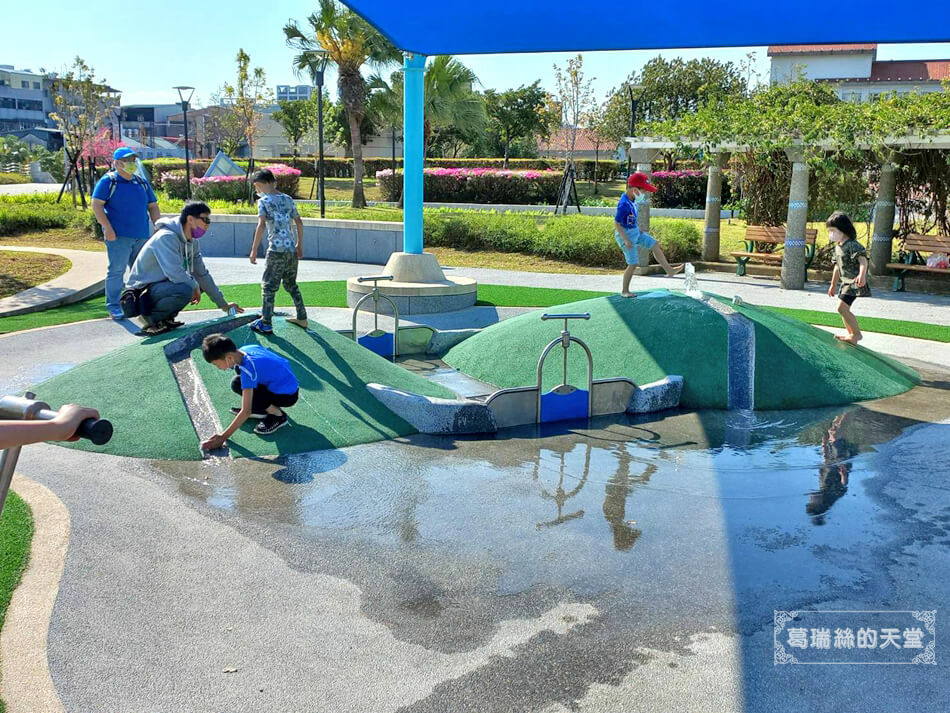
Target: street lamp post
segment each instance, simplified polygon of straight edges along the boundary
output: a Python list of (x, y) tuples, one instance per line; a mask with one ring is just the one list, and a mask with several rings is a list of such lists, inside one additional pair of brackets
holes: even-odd
[(392, 124), (392, 171), (394, 179), (396, 174), (396, 149), (395, 145), (396, 139), (396, 128), (395, 124)]
[(310, 72), (318, 93), (318, 147), (319, 157), (318, 180), (318, 194), (320, 205), (320, 217), (325, 218), (324, 167), (324, 141), (323, 118), (323, 92), (324, 74), (329, 58), (329, 53), (321, 48), (312, 51), (314, 58), (310, 65)]
[(184, 133), (186, 172), (186, 198), (191, 199), (190, 174), (190, 167), (188, 139), (188, 125), (187, 112), (190, 100), (194, 92), (194, 87), (186, 86), (178, 86), (174, 87), (178, 92), (183, 113)]

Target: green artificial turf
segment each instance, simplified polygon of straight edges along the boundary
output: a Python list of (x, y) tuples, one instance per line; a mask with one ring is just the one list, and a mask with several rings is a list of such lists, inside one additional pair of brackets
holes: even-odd
[[(292, 423), (270, 436), (260, 437), (253, 433), (254, 421), (247, 422), (230, 440), (231, 455), (248, 457), (302, 452), (347, 446), (414, 434), (414, 429), (377, 400), (366, 388), (366, 383), (375, 382), (429, 396), (454, 399), (455, 394), (448, 389), (402, 368), (358, 345), (350, 339), (316, 323), (306, 332), (279, 319), (274, 322), (275, 334), (258, 335), (245, 326), (228, 334), (237, 345), (260, 344), (288, 358), (300, 384), (300, 398), (296, 405), (286, 409)], [(222, 371), (203, 360), (199, 349), (192, 355), (223, 426), (229, 424), (233, 417), (228, 408), (240, 404), (240, 397), (229, 388), (234, 371)]]
[[(245, 327), (228, 333), (237, 344), (260, 343), (290, 359), (301, 386), (301, 400), (289, 411), (293, 424), (264, 439), (251, 432), (256, 422), (249, 422), (231, 440), (232, 456), (249, 457), (310, 451), (386, 439), (413, 433), (414, 429), (375, 399), (364, 386), (371, 381), (431, 396), (454, 398), (453, 392), (395, 365), (318, 323), (306, 332), (279, 319), (275, 321), (275, 336), (258, 336)], [(195, 330), (197, 325), (120, 349), (76, 367), (35, 387), (36, 396), (56, 407), (68, 401), (93, 404), (116, 427), (112, 441), (101, 447), (85, 441), (63, 444), (72, 448), (135, 457), (180, 460), (199, 460), (199, 442), (162, 346)], [(239, 397), (229, 390), (233, 372), (223, 372), (205, 362), (198, 349), (193, 357), (223, 425), (231, 423), (230, 406), (239, 404)]]
[(34, 387), (37, 397), (57, 408), (65, 403), (78, 403), (94, 405), (103, 417), (111, 421), (114, 427), (113, 440), (102, 446), (96, 446), (85, 440), (61, 444), (66, 447), (118, 455), (150, 458), (191, 460), (199, 457), (196, 435), (162, 345), (187, 334), (187, 329), (183, 329), (171, 334), (152, 338), (118, 349), (100, 357), (81, 364)]
[[(32, 516), (29, 506), (13, 492), (9, 491), (0, 520), (0, 629), (2, 627), (13, 591), (19, 582), (23, 571), (28, 563), (30, 546), (34, 528)], [(0, 712), (4, 709), (0, 700)]]
[[(641, 385), (674, 374), (685, 377), (681, 405), (686, 408), (725, 408), (727, 403), (727, 339), (725, 318), (700, 302), (675, 293), (653, 292), (664, 297), (651, 297), (641, 292), (637, 299), (627, 300), (615, 295), (557, 306), (553, 312), (591, 312), (591, 320), (570, 322), (571, 334), (585, 340), (593, 353), (595, 378), (626, 377)], [(893, 360), (863, 348), (839, 343), (828, 333), (784, 315), (748, 304), (736, 309), (754, 322), (756, 337), (755, 407), (760, 410), (820, 407), (886, 397), (906, 391), (919, 382), (917, 373)], [(467, 374), (501, 387), (535, 385), (537, 358), (547, 343), (558, 336), (562, 322), (541, 322), (538, 311), (495, 324), (451, 349), (443, 360)], [(581, 350), (573, 345), (568, 354), (568, 383), (580, 385), (586, 382), (586, 361)], [(557, 347), (545, 363), (543, 387), (547, 390), (561, 381), (561, 349)]]
[[(557, 305), (553, 311), (560, 313), (591, 313), (590, 321), (571, 320), (568, 330), (588, 344), (593, 356), (594, 378), (628, 377), (640, 385), (677, 373), (685, 378), (681, 404), (688, 408), (727, 408), (727, 326), (722, 316), (698, 301), (665, 291), (655, 291), (630, 300), (613, 295)], [(496, 323), (452, 348), (444, 357), (445, 362), (474, 377), (503, 388), (535, 385), (537, 380), (537, 360), (545, 346), (559, 336), (564, 321), (541, 321), (541, 310)], [(587, 382), (587, 359), (579, 345), (572, 345), (568, 352), (568, 383), (579, 385)], [(547, 390), (562, 382), (563, 356), (558, 345), (544, 362), (543, 389)]]
[[(478, 304), (504, 307), (543, 307), (600, 296), (606, 296), (612, 293), (581, 290), (478, 284)], [(81, 302), (40, 312), (0, 319), (0, 334), (108, 317), (103, 297), (95, 297)], [(950, 326), (859, 316), (859, 326), (865, 331), (950, 343)], [(299, 282), (307, 306), (322, 307), (346, 307), (345, 281)], [(777, 307), (763, 307), (807, 323), (828, 326), (842, 326), (838, 313)], [(222, 290), (229, 299), (247, 306), (256, 307), (260, 305), (260, 286), (256, 284), (223, 286)], [(289, 307), (293, 305), (288, 294), (282, 290), (277, 293), (276, 302), (277, 307)], [(188, 310), (217, 308), (205, 295), (197, 306), (188, 306)]]
[[(862, 347), (841, 343), (833, 335), (775, 311), (747, 304), (732, 307), (754, 323), (756, 343), (755, 372), (755, 406), (758, 410), (809, 408), (844, 404), (890, 396), (907, 391), (919, 383), (919, 377), (915, 371), (894, 360)], [(719, 297), (720, 302), (731, 304), (727, 299)]]

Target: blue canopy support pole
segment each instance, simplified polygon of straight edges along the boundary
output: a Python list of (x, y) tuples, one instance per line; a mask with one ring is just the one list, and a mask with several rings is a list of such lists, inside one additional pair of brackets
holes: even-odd
[(427, 56), (416, 54), (406, 54), (404, 65), (405, 74), (404, 87), (404, 201), (403, 251), (407, 253), (422, 254), (423, 250), (423, 177), (424, 155), (424, 74)]

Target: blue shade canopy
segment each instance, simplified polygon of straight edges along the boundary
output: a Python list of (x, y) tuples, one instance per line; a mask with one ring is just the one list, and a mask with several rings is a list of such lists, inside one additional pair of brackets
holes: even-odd
[(371, 23), (401, 50), (424, 55), (651, 49), (833, 43), (890, 43), (950, 41), (950, 0), (903, 0), (899, 3), (876, 0), (738, 0), (729, 4), (707, 0), (662, 0), (588, 4), (574, 0), (477, 0), (344, 0), (345, 4)]

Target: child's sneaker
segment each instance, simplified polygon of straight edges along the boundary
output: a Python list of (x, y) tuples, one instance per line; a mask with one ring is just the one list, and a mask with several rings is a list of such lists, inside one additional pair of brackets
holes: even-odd
[(269, 335), (273, 335), (273, 329), (271, 325), (264, 324), (263, 319), (257, 319), (249, 324), (250, 329), (255, 332), (260, 334)]
[(291, 318), (287, 317), (286, 322), (293, 324), (300, 327), (305, 330), (308, 328), (308, 321), (306, 318), (302, 319), (295, 318)]
[[(268, 414), (264, 413), (252, 413), (249, 417), (250, 419), (261, 420), (265, 419)], [(235, 415), (241, 412), (241, 407), (231, 407), (230, 412)]]
[(263, 421), (254, 428), (254, 432), (259, 435), (268, 435), (273, 433), (280, 428), (288, 423), (288, 418), (286, 414), (279, 415), (267, 414)]

